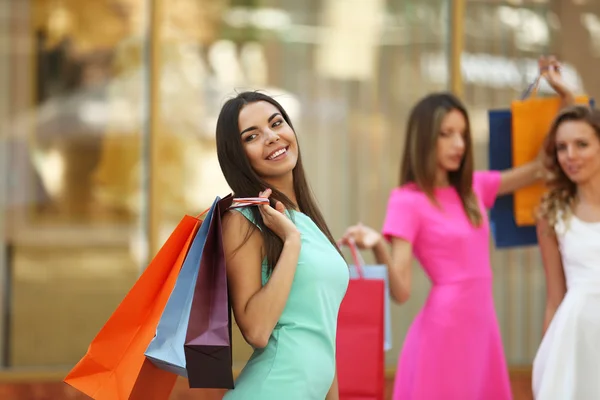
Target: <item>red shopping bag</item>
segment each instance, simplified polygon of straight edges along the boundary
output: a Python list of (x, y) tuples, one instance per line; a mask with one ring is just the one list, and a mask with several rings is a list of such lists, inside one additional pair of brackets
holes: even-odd
[(384, 280), (365, 280), (362, 270), (363, 263), (355, 246), (351, 244), (349, 247), (359, 276), (356, 280), (351, 278), (347, 291), (340, 308), (338, 316), (336, 361), (340, 400), (383, 400), (385, 383), (384, 370), (384, 299), (385, 287)]

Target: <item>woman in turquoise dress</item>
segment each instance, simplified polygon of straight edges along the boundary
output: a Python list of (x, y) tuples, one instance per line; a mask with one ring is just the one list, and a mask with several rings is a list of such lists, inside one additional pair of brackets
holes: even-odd
[(218, 118), (216, 134), (218, 158), (223, 174), (236, 197), (263, 197), (271, 199), (269, 204), (228, 211), (223, 218), (223, 242), (227, 266), (228, 285), (234, 316), (246, 341), (254, 348), (254, 352), (235, 383), (235, 388), (227, 392), (224, 400), (244, 399), (333, 400), (338, 398), (335, 355), (337, 314), (348, 285), (349, 275), (347, 267), (309, 189), (303, 168), (297, 138), (288, 115), (279, 103), (269, 96), (256, 92), (243, 92), (225, 103)]

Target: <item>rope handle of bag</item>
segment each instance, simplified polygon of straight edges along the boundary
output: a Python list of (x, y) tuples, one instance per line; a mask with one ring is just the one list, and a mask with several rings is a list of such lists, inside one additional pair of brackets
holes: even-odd
[(364, 272), (363, 268), (365, 264), (365, 262), (361, 254), (356, 245), (355, 241), (351, 237), (346, 243), (338, 242), (338, 247), (347, 246), (349, 249), (357, 272), (360, 279), (364, 279)]
[[(234, 198), (231, 205), (228, 209), (240, 208), (255, 205), (263, 205), (269, 204), (269, 199), (260, 197), (247, 197), (243, 198)], [(199, 214), (196, 218), (200, 219), (203, 216), (211, 209), (208, 208)]]

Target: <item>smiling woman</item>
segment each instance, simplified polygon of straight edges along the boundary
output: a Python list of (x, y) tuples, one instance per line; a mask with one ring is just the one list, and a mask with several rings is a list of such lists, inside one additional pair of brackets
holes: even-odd
[(349, 281), (348, 269), (307, 185), (296, 135), (287, 113), (273, 98), (257, 92), (244, 92), (226, 102), (217, 121), (217, 152), (222, 171), (235, 196), (257, 196), (271, 198), (271, 204), (229, 211), (223, 218), (223, 241), (227, 267), (228, 284), (235, 318), (245, 339), (255, 350), (236, 382), (236, 387), (225, 395), (225, 399), (290, 399), (307, 400), (338, 399), (335, 355), (337, 315)]
[(289, 180), (293, 178), (291, 172), (296, 165), (298, 157), (298, 146), (294, 131), (290, 125), (286, 123), (278, 109), (271, 103), (264, 101), (260, 101), (249, 104), (241, 110), (239, 117), (239, 125), (242, 129), (241, 134), (244, 149), (252, 168), (261, 176), (269, 178), (273, 186), (281, 187)]
[(547, 183), (550, 189), (542, 202), (538, 227), (538, 238), (546, 279), (546, 307), (543, 329), (544, 335), (533, 364), (533, 391), (536, 399), (552, 399), (559, 393), (561, 398), (600, 398), (600, 374), (596, 366), (600, 355), (596, 340), (600, 335), (600, 259), (600, 163), (600, 111), (590, 109), (585, 106), (574, 106), (563, 111), (555, 120), (546, 141), (547, 167), (552, 175)]
[[(217, 122), (216, 139), (219, 163), (226, 181), (237, 196), (252, 197), (267, 189), (271, 189), (272, 206), (278, 201), (288, 210), (298, 210), (310, 217), (334, 246), (335, 242), (308, 186), (296, 134), (288, 114), (278, 102), (271, 97), (259, 92), (244, 92), (229, 101), (223, 106)], [(259, 211), (254, 208), (249, 211), (253, 216), (265, 242), (265, 252), (268, 265), (271, 270), (276, 263), (283, 245), (282, 241), (264, 225)], [(280, 150), (282, 146), (287, 147), (285, 161), (281, 163), (268, 162), (267, 158), (272, 152)]]

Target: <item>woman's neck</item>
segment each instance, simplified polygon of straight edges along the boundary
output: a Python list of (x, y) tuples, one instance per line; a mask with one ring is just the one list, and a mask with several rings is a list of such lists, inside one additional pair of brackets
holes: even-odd
[(449, 176), (447, 171), (441, 168), (438, 168), (436, 175), (435, 183), (434, 184), (436, 188), (441, 188), (450, 186)]
[(594, 206), (600, 207), (600, 174), (598, 174), (584, 184), (578, 185), (577, 192), (577, 196), (580, 202)]

